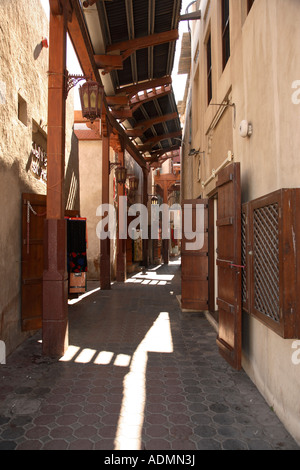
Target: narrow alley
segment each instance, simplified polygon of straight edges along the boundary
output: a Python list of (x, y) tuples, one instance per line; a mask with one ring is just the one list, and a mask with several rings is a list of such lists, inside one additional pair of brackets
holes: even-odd
[(297, 450), (298, 446), (244, 372), (236, 372), (220, 357), (216, 343), (216, 332), (202, 313), (182, 314), (177, 298), (180, 293), (180, 259), (169, 262), (168, 266), (158, 266), (130, 277), (125, 284), (115, 283), (110, 291), (101, 291), (96, 283), (90, 283), (88, 293), (83, 297), (69, 301), (69, 325), (70, 345), (66, 355), (59, 360), (46, 359), (41, 353), (40, 333), (28, 340), (10, 356), (0, 370), (0, 450), (145, 450), (149, 451), (244, 450)]

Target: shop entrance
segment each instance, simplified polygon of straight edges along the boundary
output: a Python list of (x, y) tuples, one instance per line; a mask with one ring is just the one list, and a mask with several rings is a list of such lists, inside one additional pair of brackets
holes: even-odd
[(240, 163), (234, 163), (219, 172), (215, 189), (208, 200), (183, 201), (189, 203), (194, 210), (198, 204), (204, 205), (206, 213), (204, 227), (203, 225), (205, 243), (198, 252), (185, 252), (183, 238), (182, 265), (182, 308), (192, 309), (200, 311), (211, 311), (218, 317), (218, 333), (217, 342), (220, 353), (234, 369), (241, 370), (242, 332), (241, 268), (241, 200)]

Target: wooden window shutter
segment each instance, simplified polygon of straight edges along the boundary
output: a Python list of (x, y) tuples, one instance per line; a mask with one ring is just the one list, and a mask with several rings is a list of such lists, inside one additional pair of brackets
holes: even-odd
[(282, 189), (244, 205), (242, 211), (242, 253), (244, 252), (243, 261), (246, 265), (243, 281), (243, 308), (283, 338), (290, 339), (300, 338), (300, 322), (299, 301), (296, 297), (300, 287), (300, 276), (297, 268), (300, 264), (299, 254), (300, 232), (300, 189)]

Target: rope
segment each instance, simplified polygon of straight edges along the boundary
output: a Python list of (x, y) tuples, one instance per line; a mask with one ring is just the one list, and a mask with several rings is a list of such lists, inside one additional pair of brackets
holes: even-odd
[(27, 202), (27, 255), (29, 254), (30, 236), (30, 212), (32, 212), (35, 216), (39, 217), (43, 217), (46, 216), (46, 212), (41, 214), (37, 213), (33, 208), (30, 202), (28, 200)]

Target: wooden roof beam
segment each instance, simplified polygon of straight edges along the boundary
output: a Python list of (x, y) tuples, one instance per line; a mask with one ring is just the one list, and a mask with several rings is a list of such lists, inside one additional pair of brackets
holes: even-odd
[(111, 52), (120, 51), (118, 52), (132, 51), (131, 53), (138, 50), (166, 43), (175, 41), (179, 38), (179, 34), (178, 29), (172, 30), (147, 36), (120, 42), (107, 46), (106, 51), (107, 53)]
[(130, 137), (141, 137), (145, 131), (153, 126), (153, 125), (173, 120), (177, 118), (178, 118), (178, 114), (179, 113), (175, 112), (167, 115), (159, 116), (158, 116), (149, 120), (138, 123), (133, 129), (128, 129), (126, 130), (126, 134)]
[[(99, 69), (103, 69), (102, 74), (110, 73), (113, 70), (123, 70), (123, 62), (138, 50), (156, 46), (162, 44), (176, 41), (179, 37), (179, 33), (177, 29), (168, 31), (126, 41), (121, 42), (107, 46), (106, 51), (107, 55), (95, 55), (94, 59)], [(120, 55), (110, 55), (110, 53), (114, 53), (118, 51)]]
[(49, 0), (49, 3), (51, 14), (55, 16), (58, 16), (63, 14), (63, 8), (61, 3), (60, 0)]
[(130, 108), (126, 109), (127, 108), (123, 108), (119, 109), (112, 109), (111, 112), (112, 116), (116, 119), (124, 120), (125, 119), (132, 118), (132, 111)]
[(134, 95), (136, 95), (140, 92), (147, 90), (149, 90), (171, 84), (172, 80), (171, 76), (167, 76), (160, 78), (138, 83), (138, 84), (126, 86), (118, 89), (116, 90), (116, 94), (126, 94), (130, 100)]
[(104, 69), (107, 73), (113, 70), (122, 70), (123, 68), (123, 60), (122, 56), (116, 55), (95, 55), (94, 58), (96, 64), (99, 70), (100, 69)]
[(129, 101), (127, 97), (125, 96), (107, 96), (106, 98), (108, 106), (121, 106), (121, 107), (125, 106), (129, 106)]
[[(72, 16), (72, 20), (68, 24), (68, 32), (82, 70), (84, 75), (90, 76), (92, 72), (92, 77), (101, 83), (99, 72), (95, 63), (93, 49), (89, 37), (79, 0), (69, 0), (72, 7), (73, 7)], [(109, 110), (106, 96), (104, 102), (105, 111), (108, 115), (112, 125), (124, 140), (124, 144), (126, 149), (138, 164), (142, 168), (146, 168), (146, 164), (145, 160), (134, 144), (130, 140), (123, 129)]]
[(134, 127), (134, 129), (141, 129), (144, 131), (148, 129), (154, 125), (157, 124), (164, 122), (170, 121), (175, 119), (178, 118), (178, 112), (168, 114), (164, 115), (155, 117), (151, 119), (147, 120), (137, 123)]
[(140, 94), (134, 95), (130, 101), (130, 105), (134, 105), (148, 101), (152, 100), (159, 97), (172, 92), (172, 89), (170, 85), (165, 85), (167, 86), (163, 86), (151, 89), (150, 91), (144, 90), (143, 95)]
[(81, 68), (84, 75), (89, 76), (92, 74), (93, 78), (98, 81), (100, 80), (99, 72), (93, 59), (93, 50), (92, 45), (90, 41), (89, 35), (85, 24), (84, 19), (81, 13), (81, 9), (78, 3), (78, 0), (71, 0), (72, 6), (73, 8), (72, 21), (68, 22), (68, 33), (73, 46)]
[[(180, 151), (178, 146), (175, 146), (164, 149), (162, 149), (158, 151), (151, 153), (149, 158), (145, 158), (147, 162), (153, 159), (155, 159), (152, 161), (158, 160), (156, 159), (166, 160), (170, 158), (174, 158), (175, 157), (180, 156)], [(163, 159), (162, 157), (165, 155), (165, 156)]]
[(172, 87), (169, 85), (165, 87), (164, 86), (157, 89), (153, 89), (150, 93), (145, 93), (145, 95), (144, 96), (136, 95), (130, 101), (130, 105), (133, 112), (133, 113), (137, 111), (143, 104), (153, 100), (156, 99), (160, 98), (169, 94), (172, 92)]
[(153, 137), (149, 139), (144, 143), (142, 145), (138, 145), (137, 147), (139, 151), (143, 152), (150, 151), (153, 146), (164, 140), (166, 140), (182, 136), (182, 130), (162, 135)]

